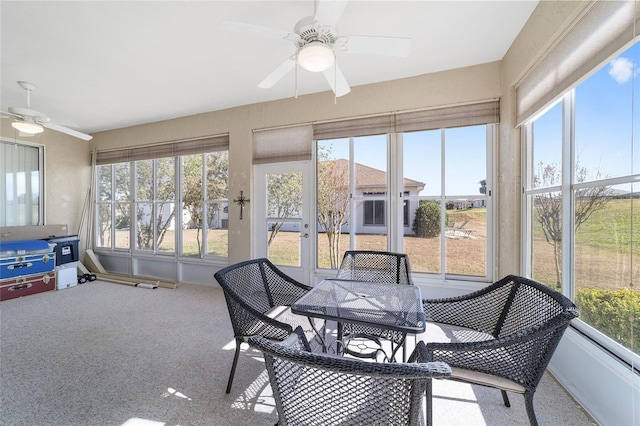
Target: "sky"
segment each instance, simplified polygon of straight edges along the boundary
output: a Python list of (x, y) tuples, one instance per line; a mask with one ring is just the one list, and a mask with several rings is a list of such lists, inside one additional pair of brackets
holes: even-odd
[[(636, 44), (622, 53), (576, 86), (575, 135), (575, 156), (580, 165), (586, 168), (590, 179), (616, 178), (640, 173), (640, 135), (638, 125), (634, 130), (634, 124), (640, 121), (640, 88), (637, 83), (640, 66), (640, 44)], [(561, 126), (562, 108), (561, 104), (557, 104), (534, 122), (534, 163), (561, 165), (561, 142), (562, 130)]]

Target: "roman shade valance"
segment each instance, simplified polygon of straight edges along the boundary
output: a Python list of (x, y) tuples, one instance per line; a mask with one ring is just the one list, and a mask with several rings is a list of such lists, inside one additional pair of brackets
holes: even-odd
[(395, 116), (391, 113), (382, 115), (371, 116), (335, 121), (316, 123), (313, 126), (313, 139), (320, 140), (381, 134), (392, 133), (394, 130)]
[(517, 125), (521, 124), (549, 105), (601, 64), (632, 41), (639, 34), (640, 8), (634, 0), (612, 1), (599, 0), (590, 4), (541, 59), (516, 86), (517, 108)]
[(312, 156), (312, 127), (309, 123), (304, 125), (294, 126), (254, 131), (253, 140), (253, 164), (293, 161), (311, 160)]
[(500, 109), (499, 100), (490, 101), (418, 111), (397, 113), (395, 121), (395, 131), (399, 133), (412, 131), (429, 130), (496, 123), (499, 122)]
[(227, 134), (216, 136), (168, 142), (150, 145), (144, 145), (111, 150), (98, 151), (96, 155), (96, 164), (99, 165), (162, 158), (228, 150), (229, 144), (229, 136)]
[(370, 135), (425, 130), (498, 123), (500, 111), (500, 101), (495, 99), (473, 103), (404, 112), (398, 112), (329, 122), (313, 123), (313, 138), (319, 140)]

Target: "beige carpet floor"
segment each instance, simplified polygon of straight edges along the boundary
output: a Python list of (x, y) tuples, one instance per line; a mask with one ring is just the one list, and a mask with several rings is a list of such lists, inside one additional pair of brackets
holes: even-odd
[[(232, 392), (228, 396), (224, 392), (234, 350), (230, 322), (221, 290), (215, 287), (183, 285), (174, 290), (161, 288), (153, 290), (96, 281), (72, 288), (0, 302), (0, 425), (125, 425), (129, 426), (176, 425), (273, 425), (277, 420), (268, 380), (260, 354), (248, 348), (241, 355)], [(511, 395), (512, 408), (504, 407), (499, 391), (447, 381), (435, 381), (434, 386), (434, 425), (528, 425), (522, 396)], [(594, 423), (550, 375), (545, 375), (534, 401), (540, 425), (588, 425)]]

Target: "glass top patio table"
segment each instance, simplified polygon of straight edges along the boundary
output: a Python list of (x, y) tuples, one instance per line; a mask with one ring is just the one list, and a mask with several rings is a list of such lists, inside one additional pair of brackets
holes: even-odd
[[(341, 331), (341, 323), (351, 323), (397, 331), (405, 334), (410, 333), (420, 333), (425, 331), (425, 316), (422, 304), (420, 289), (416, 286), (333, 279), (324, 279), (291, 306), (291, 312), (301, 315), (336, 321)], [(339, 331), (338, 340), (342, 337)]]

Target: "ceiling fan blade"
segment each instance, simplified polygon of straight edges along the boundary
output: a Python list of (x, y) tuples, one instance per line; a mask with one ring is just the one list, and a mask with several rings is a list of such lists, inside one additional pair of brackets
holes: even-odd
[(219, 28), (227, 31), (243, 33), (248, 33), (256, 36), (269, 38), (283, 40), (290, 40), (294, 42), (300, 38), (297, 34), (286, 31), (251, 24), (235, 21), (227, 20), (223, 20), (220, 24)]
[(387, 56), (404, 57), (410, 53), (411, 45), (411, 39), (407, 38), (395, 37), (369, 36), (346, 36), (337, 38), (334, 48), (352, 53), (357, 53), (381, 55)]
[(334, 66), (329, 68), (323, 72), (326, 79), (336, 96), (336, 97), (340, 97), (349, 93), (351, 90), (347, 81), (336, 62)]
[(50, 123), (55, 124), (61, 126), (73, 128), (79, 128), (80, 126), (73, 121), (71, 120), (52, 118), (50, 118), (49, 121)]
[(294, 56), (285, 61), (280, 65), (263, 80), (257, 87), (264, 88), (270, 88), (274, 85), (288, 73), (292, 69), (293, 69), (296, 63)]
[(314, 21), (316, 21), (323, 25), (334, 27), (337, 23), (342, 15), (348, 4), (348, 0), (316, 0), (316, 8), (314, 17)]
[(13, 118), (17, 117), (20, 118), (23, 117), (19, 115), (11, 112), (1, 111), (0, 112), (0, 118)]
[(83, 133), (51, 122), (42, 122), (38, 124), (40, 124), (44, 127), (63, 133), (67, 134), (74, 137), (88, 141), (92, 139), (92, 136)]

